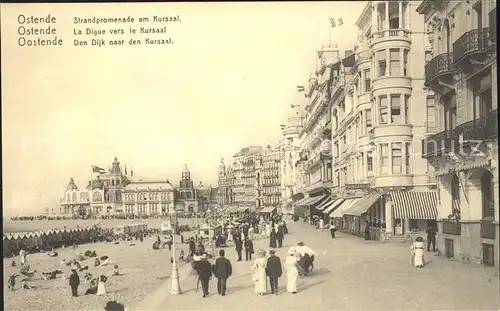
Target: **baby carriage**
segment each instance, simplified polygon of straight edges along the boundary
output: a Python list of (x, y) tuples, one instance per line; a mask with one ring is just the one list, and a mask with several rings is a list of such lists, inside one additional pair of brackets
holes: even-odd
[(302, 278), (306, 276), (311, 274), (314, 268), (314, 255), (310, 255), (306, 253), (305, 254), (300, 256), (300, 258), (298, 262), (299, 272), (299, 277)]

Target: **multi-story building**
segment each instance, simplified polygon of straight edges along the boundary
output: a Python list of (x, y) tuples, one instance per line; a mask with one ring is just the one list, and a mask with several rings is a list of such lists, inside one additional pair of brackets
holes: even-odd
[(250, 146), (245, 154), (243, 165), (243, 177), (245, 185), (245, 194), (243, 202), (243, 206), (254, 209), (262, 207), (263, 195), (261, 172), (262, 158), (262, 153), (263, 149), (262, 146)]
[(245, 199), (245, 181), (243, 177), (243, 173), (244, 167), (243, 165), (246, 151), (246, 148), (243, 148), (233, 156), (233, 166), (232, 164), (233, 170), (233, 192), (234, 198), (233, 202), (237, 205), (243, 203)]
[(235, 200), (234, 189), (234, 175), (233, 170), (231, 165), (226, 166), (222, 157), (219, 165), (218, 180), (218, 205), (225, 206), (229, 205), (234, 204)]
[(71, 178), (65, 190), (64, 196), (60, 201), (61, 206), (59, 213), (67, 216), (74, 215), (78, 215), (83, 217), (117, 213), (123, 213), (123, 208), (122, 191), (124, 187), (128, 185), (133, 178), (133, 171), (128, 175), (126, 166), (123, 173), (117, 158), (115, 157), (111, 168), (107, 170), (92, 165), (91, 179), (85, 189), (80, 190), (75, 183), (73, 178)]
[[(294, 214), (293, 200), (292, 196), (297, 192), (297, 179), (298, 171), (296, 165), (299, 160), (300, 144), (300, 140), (299, 136), (302, 130), (302, 122), (303, 118), (297, 109), (294, 116), (289, 117), (284, 125), (282, 125), (282, 140), (280, 144), (281, 153), (280, 164), (281, 193), (282, 207), (282, 212), (285, 214)], [(295, 109), (300, 108), (300, 106), (294, 107)]]
[(331, 123), (331, 113), (329, 104), (330, 98), (330, 90), (333, 79), (332, 70), (332, 65), (338, 62), (338, 50), (331, 48), (321, 50), (319, 54), (319, 66), (309, 80), (309, 86), (306, 92), (306, 97), (309, 101), (305, 107), (305, 115), (302, 121), (302, 130), (299, 137), (300, 141), (300, 170), (301, 178), (299, 191), (306, 197), (294, 204), (297, 212), (304, 215), (313, 214), (321, 214), (321, 212), (316, 208), (326, 200), (330, 202), (330, 192), (332, 185)]
[(416, 11), (416, 3), (409, 1), (372, 1), (367, 4), (357, 22), (359, 34), (355, 53), (341, 61), (340, 82), (332, 93), (332, 138), (334, 165), (334, 192), (339, 198), (330, 207), (331, 217), (341, 220), (338, 224), (343, 230), (355, 234), (362, 234), (368, 224), (377, 236), (394, 235), (426, 230), (428, 225), (436, 226), (437, 208), (437, 196), (433, 171), (421, 157), (421, 139), (426, 131), (426, 115), (422, 113), (421, 103), (426, 102), (428, 92), (423, 85), (425, 54), (422, 45), (424, 41), (424, 20)]
[(499, 232), (498, 159), (496, 27), (496, 2), (485, 0), (449, 1), (444, 0), (434, 1), (424, 0), (417, 10), (425, 19), (428, 34), (426, 50), (428, 62), (425, 67), (425, 85), (433, 91), (426, 100), (427, 131), (428, 135), (422, 140), (423, 156), (436, 171), (440, 202), (438, 246), (447, 257), (498, 266), (499, 258)]
[(262, 206), (271, 211), (281, 205), (281, 179), (280, 170), (281, 156), (279, 147), (271, 147), (269, 144), (264, 151), (262, 157), (262, 167), (260, 171), (260, 176), (262, 187), (263, 199)]
[(128, 215), (166, 215), (173, 211), (175, 204), (175, 190), (172, 184), (167, 179), (162, 181), (136, 181), (129, 184), (123, 189), (124, 203), (124, 213)]

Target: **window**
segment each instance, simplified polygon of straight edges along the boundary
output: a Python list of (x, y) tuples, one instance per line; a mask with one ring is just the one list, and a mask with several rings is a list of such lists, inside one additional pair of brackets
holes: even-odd
[(399, 49), (390, 49), (390, 75), (393, 76), (401, 76), (400, 67), (400, 56)]
[(427, 125), (426, 132), (429, 133), (433, 132), (435, 131), (436, 123), (436, 110), (434, 100), (434, 96), (427, 96), (426, 103), (427, 110), (426, 117), (426, 127)]
[(400, 103), (401, 96), (399, 95), (391, 95), (391, 123), (401, 123), (401, 101)]
[(401, 174), (402, 172), (402, 143), (392, 143), (392, 173), (395, 174)]
[(404, 100), (405, 100), (403, 110), (404, 108), (404, 118), (403, 122), (406, 124), (409, 124), (410, 122), (410, 117), (409, 119), (410, 113), (409, 114), (410, 100), (411, 95), (405, 95)]
[(372, 113), (371, 109), (366, 109), (365, 112), (366, 118), (365, 122), (366, 126), (367, 129), (371, 129), (372, 127)]
[(403, 61), (404, 65), (403, 68), (404, 72), (403, 73), (404, 76), (410, 76), (408, 69), (409, 68), (408, 61), (409, 56), (409, 52), (408, 50), (404, 50), (403, 53)]
[[(432, 59), (432, 51), (428, 50), (426, 51), (425, 52), (425, 61), (427, 65)], [(408, 54), (407, 50), (405, 50), (405, 76), (406, 74), (406, 67), (408, 66), (406, 66)]]
[(382, 174), (386, 174), (390, 173), (389, 170), (389, 148), (388, 144), (381, 144), (381, 172)]
[(373, 170), (373, 158), (372, 151), (368, 151), (367, 154), (367, 162), (366, 167), (367, 165), (367, 170), (368, 172), (372, 172)]
[(330, 181), (332, 180), (332, 163), (327, 163), (327, 180)]
[(386, 69), (387, 65), (386, 60), (386, 54), (385, 50), (381, 50), (383, 51), (377, 51), (375, 55), (376, 55), (376, 60), (378, 68), (378, 77), (385, 76), (386, 74)]
[(387, 96), (381, 96), (380, 98), (379, 96), (380, 104), (380, 124), (387, 124), (388, 122), (388, 101)]
[(473, 118), (476, 119), (486, 118), (492, 109), (492, 95), (491, 88), (492, 84), (491, 79), (491, 74), (487, 74), (477, 79), (473, 85), (474, 103)]
[(370, 69), (365, 69), (364, 72), (364, 92), (370, 92), (371, 88), (371, 76)]
[(406, 143), (405, 157), (406, 163), (406, 174), (411, 174), (411, 163), (410, 163), (412, 152), (411, 143)]
[(444, 113), (445, 113), (444, 117), (445, 127), (444, 125), (445, 130), (452, 130), (456, 127), (457, 123), (457, 113), (456, 102), (455, 93), (447, 95), (444, 99)]

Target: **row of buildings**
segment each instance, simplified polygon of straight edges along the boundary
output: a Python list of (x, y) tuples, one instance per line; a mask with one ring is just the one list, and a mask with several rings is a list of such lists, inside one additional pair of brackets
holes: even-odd
[(111, 167), (107, 170), (92, 165), (92, 177), (85, 188), (79, 188), (72, 177), (69, 182), (60, 201), (59, 210), (50, 210), (49, 214), (68, 216), (77, 215), (81, 217), (121, 214), (132, 215), (168, 215), (173, 210), (191, 214), (204, 212), (217, 204), (217, 189), (210, 186), (204, 186), (202, 183), (195, 185), (187, 165), (183, 168), (178, 185), (171, 184), (169, 180), (145, 180), (137, 178), (132, 170), (128, 173), (126, 165), (123, 171), (116, 157)]
[[(498, 154), (496, 44), (496, 2), (483, 0), (426, 0), (422, 1), (369, 1), (356, 22), (359, 33), (353, 50), (342, 53), (335, 48), (323, 48), (318, 53), (318, 64), (310, 76), (308, 86), (300, 87), (306, 98), (282, 127), (283, 139), (276, 148), (277, 170), (271, 170), (271, 180), (279, 180), (279, 191), (271, 184), (263, 185), (264, 151), (256, 147), (244, 148), (233, 159), (232, 169), (221, 164), (219, 175), (219, 203), (224, 204), (254, 204), (258, 207), (274, 204), (265, 193), (275, 193), (282, 211), (322, 218), (348, 233), (360, 235), (369, 230), (376, 239), (403, 239), (416, 234), (422, 235), (429, 226), (437, 228), (439, 249), (448, 257), (490, 265), (498, 265), (499, 253)], [(249, 175), (244, 175), (247, 156), (253, 160)], [(253, 149), (259, 156), (250, 156)]]

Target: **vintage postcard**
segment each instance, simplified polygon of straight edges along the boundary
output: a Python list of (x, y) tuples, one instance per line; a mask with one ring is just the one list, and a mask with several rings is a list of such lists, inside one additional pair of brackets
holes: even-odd
[(4, 310), (321, 310), (498, 310), (499, 306), (499, 221), (496, 2), (487, 0), (424, 1), (389, 1), (116, 3), (4, 3), (0, 5), (3, 211)]

